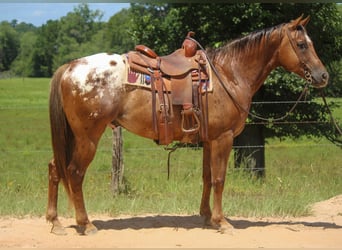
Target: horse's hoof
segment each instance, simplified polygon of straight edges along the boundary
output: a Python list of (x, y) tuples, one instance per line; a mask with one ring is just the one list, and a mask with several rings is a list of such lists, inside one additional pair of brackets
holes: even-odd
[(92, 235), (96, 234), (98, 230), (94, 225), (90, 223), (91, 224), (88, 224), (85, 226), (84, 235)]
[(218, 230), (218, 232), (222, 234), (226, 234), (233, 235), (233, 229), (231, 228), (224, 227), (220, 227)]
[(67, 233), (64, 227), (60, 225), (53, 225), (51, 230), (51, 234), (52, 233), (56, 235), (67, 235)]
[(217, 230), (217, 232), (221, 233), (222, 234), (233, 234), (233, 229), (234, 229), (232, 225), (225, 219), (217, 220), (213, 220), (215, 219), (211, 218), (210, 223), (212, 227), (213, 228)]
[(234, 229), (233, 226), (226, 221), (224, 222), (222, 222), (219, 227), (218, 230), (219, 233), (223, 234), (227, 234), (232, 235), (234, 230), (232, 229)]
[(212, 225), (210, 217), (204, 217), (203, 223), (204, 227), (204, 228), (211, 227), (212, 227)]

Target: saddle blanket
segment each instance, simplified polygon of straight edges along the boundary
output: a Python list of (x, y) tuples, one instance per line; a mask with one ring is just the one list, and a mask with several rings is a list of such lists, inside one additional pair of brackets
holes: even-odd
[[(138, 88), (142, 88), (151, 90), (151, 79), (150, 75), (148, 75), (135, 71), (129, 67), (128, 60), (127, 61), (126, 55), (122, 55), (126, 63), (126, 68), (124, 78), (124, 84), (127, 85)], [(209, 68), (209, 78), (207, 81), (203, 82), (201, 92), (203, 93), (212, 91), (212, 86), (211, 81), (212, 77), (212, 71), (209, 63), (206, 64), (208, 70)], [(166, 85), (171, 84), (170, 80), (165, 80)], [(167, 89), (172, 89), (168, 85)]]

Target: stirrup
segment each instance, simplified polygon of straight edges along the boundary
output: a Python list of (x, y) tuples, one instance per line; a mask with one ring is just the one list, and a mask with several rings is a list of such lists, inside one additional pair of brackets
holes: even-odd
[[(181, 112), (182, 118), (181, 122), (181, 126), (182, 132), (187, 133), (197, 133), (199, 131), (200, 127), (200, 121), (197, 114), (195, 112), (193, 108), (189, 108), (191, 109), (183, 110)], [(195, 119), (195, 123), (193, 127), (194, 128), (186, 129), (184, 127), (184, 121), (185, 115), (192, 115)]]

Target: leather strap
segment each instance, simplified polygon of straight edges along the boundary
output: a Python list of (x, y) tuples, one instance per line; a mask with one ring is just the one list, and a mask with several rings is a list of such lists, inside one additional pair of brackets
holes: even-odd
[[(304, 54), (300, 51), (295, 41), (292, 37), (289, 29), (286, 29), (286, 33), (292, 47), (297, 57), (300, 62), (304, 67), (304, 69), (310, 72), (311, 72), (310, 68), (308, 66), (307, 61), (308, 61)], [(303, 28), (303, 32), (305, 32), (304, 30), (304, 26)], [(298, 30), (297, 31), (298, 33)]]
[(158, 123), (158, 139), (159, 137), (158, 143), (162, 145), (166, 145), (170, 144), (173, 140), (173, 128), (172, 119), (173, 115), (171, 99), (169, 97), (168, 91), (164, 82), (162, 78), (161, 74), (159, 70), (154, 70), (153, 73), (154, 82), (158, 97), (159, 101), (159, 111), (160, 113)]

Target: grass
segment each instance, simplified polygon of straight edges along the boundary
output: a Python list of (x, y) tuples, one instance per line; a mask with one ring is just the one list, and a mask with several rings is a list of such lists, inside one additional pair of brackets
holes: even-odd
[[(111, 130), (107, 129), (101, 140), (97, 154), (86, 176), (84, 190), (87, 209), (90, 214), (105, 213), (112, 215), (125, 214), (160, 213), (198, 214), (202, 184), (201, 150), (196, 150), (189, 148), (179, 149), (172, 154), (171, 163), (171, 178), (167, 181), (167, 170), (166, 166), (167, 152), (160, 146), (155, 145), (153, 141), (139, 137), (124, 131), (125, 192), (114, 197), (110, 191), (111, 173)], [(342, 186), (341, 149), (324, 139), (313, 139), (301, 138), (297, 140), (287, 139), (281, 142), (276, 139), (268, 140), (266, 147), (266, 177), (263, 181), (252, 178), (247, 172), (233, 168), (233, 158), (229, 162), (229, 167), (223, 201), (225, 215), (254, 216), (301, 216), (310, 213), (309, 204), (341, 194)], [(50, 143), (48, 112), (49, 79), (29, 79), (10, 79), (0, 80), (0, 198), (0, 216), (44, 215), (47, 201), (47, 164), (52, 155)], [(73, 216), (74, 212), (69, 208), (64, 189), (60, 187), (59, 214), (66, 216)], [(341, 108), (333, 111), (338, 118), (342, 118)]]

